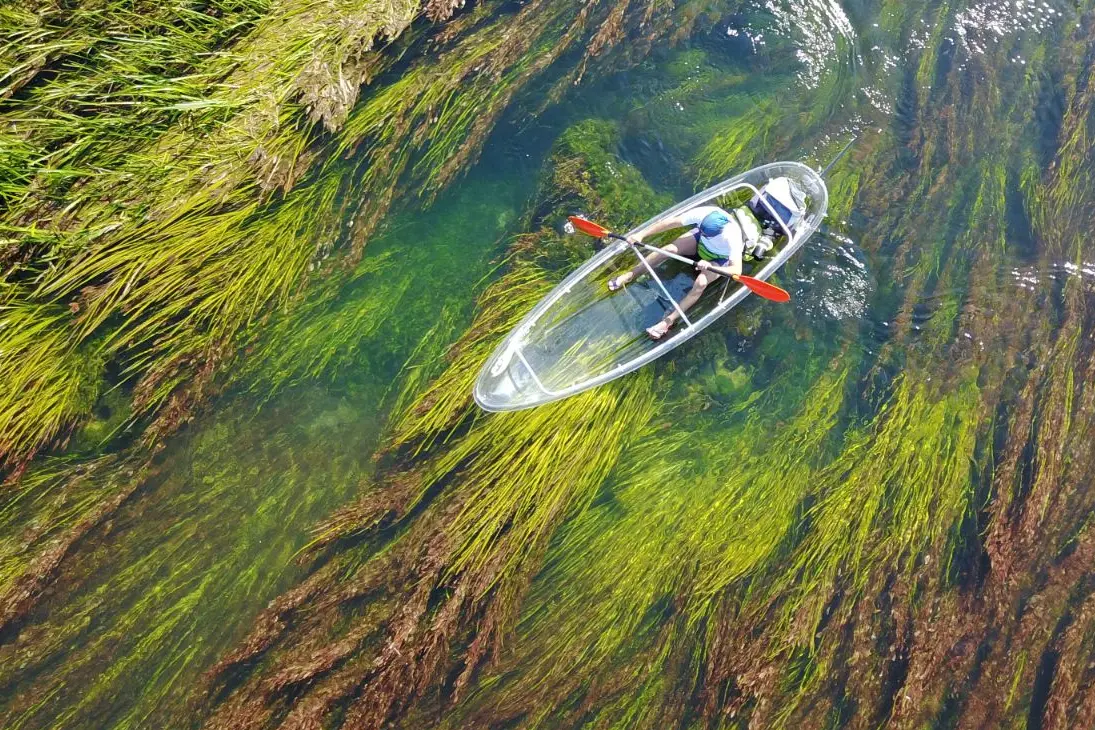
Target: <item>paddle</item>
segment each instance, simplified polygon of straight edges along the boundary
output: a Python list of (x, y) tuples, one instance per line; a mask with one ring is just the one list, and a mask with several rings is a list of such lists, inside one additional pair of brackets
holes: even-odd
[[(753, 293), (770, 300), (778, 302), (786, 302), (790, 300), (790, 294), (779, 287), (759, 279), (743, 275), (731, 277), (750, 289)], [(569, 220), (575, 228), (587, 234), (597, 238), (612, 238), (627, 241), (625, 237), (609, 231), (596, 223), (577, 216), (569, 216)], [(696, 262), (685, 257), (662, 251), (658, 251), (664, 255), (689, 264), (695, 264)]]

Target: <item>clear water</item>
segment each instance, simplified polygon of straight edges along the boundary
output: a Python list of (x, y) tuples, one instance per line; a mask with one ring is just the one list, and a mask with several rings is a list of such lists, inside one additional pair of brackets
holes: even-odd
[[(399, 394), (422, 362), (438, 368), (437, 358), (470, 324), (476, 296), (493, 277), (512, 236), (522, 233), (552, 141), (571, 124), (588, 116), (618, 120), (623, 131), (618, 157), (638, 169), (664, 200), (678, 200), (701, 186), (703, 144), (736, 125), (758, 130), (747, 139), (756, 159), (799, 159), (820, 167), (854, 134), (902, 149), (915, 143), (925, 113), (909, 100), (926, 87), (912, 63), (928, 45), (955, 68), (992, 62), (1002, 93), (1018, 85), (1029, 62), (1079, 21), (1070, 6), (1023, 1), (966, 3), (943, 21), (900, 23), (901, 5), (811, 0), (801, 3), (772, 2), (726, 14), (678, 45), (659, 44), (648, 58), (629, 70), (596, 69), (585, 82), (531, 118), (546, 88), (525, 92), (490, 137), (480, 159), (430, 206), (413, 197), (399, 201), (365, 254), (386, 257), (379, 274), (350, 287), (330, 306), (349, 312), (384, 295), (376, 327), (346, 343), (336, 368), (268, 396), (259, 384), (221, 396), (203, 416), (169, 441), (153, 472), (109, 524), (91, 534), (62, 566), (45, 599), (0, 646), (0, 725), (9, 728), (185, 727), (196, 722), (187, 705), (205, 670), (244, 637), (257, 611), (307, 574), (293, 560), (315, 524), (361, 491), (376, 477), (373, 458)], [(732, 407), (752, 384), (764, 384), (795, 362), (818, 363), (839, 355), (860, 363), (856, 374), (864, 383), (895, 379), (909, 362), (912, 376), (946, 378), (955, 343), (965, 340), (974, 352), (1013, 353), (1016, 333), (993, 319), (995, 311), (1013, 311), (1017, 299), (1055, 319), (1055, 302), (1039, 295), (1074, 281), (1090, 293), (1095, 271), (1088, 257), (1046, 263), (1016, 225), (986, 271), (977, 271), (977, 292), (967, 289), (973, 275), (956, 265), (987, 245), (954, 211), (974, 205), (984, 169), (970, 163), (993, 153), (987, 136), (1018, 133), (1004, 104), (993, 119), (968, 111), (962, 123), (980, 127), (964, 149), (935, 151), (925, 162), (871, 172), (866, 183), (895, 193), (873, 195), (874, 207), (851, 207), (839, 176), (830, 191), (836, 214), (777, 278), (793, 298), (782, 308), (754, 299), (654, 369), (676, 374), (667, 397), (675, 403), (702, 403), (702, 409)], [(935, 184), (950, 189), (935, 212), (946, 225), (902, 213), (905, 198)], [(876, 408), (879, 391), (862, 386), (862, 402), (841, 417), (849, 424)], [(4, 535), (13, 535), (34, 513), (8, 510)], [(917, 103), (947, 108), (951, 100), (924, 91)], [(853, 152), (836, 172), (866, 161)], [(904, 297), (912, 289), (922, 292), (910, 307)], [(777, 120), (757, 125), (757, 115)]]

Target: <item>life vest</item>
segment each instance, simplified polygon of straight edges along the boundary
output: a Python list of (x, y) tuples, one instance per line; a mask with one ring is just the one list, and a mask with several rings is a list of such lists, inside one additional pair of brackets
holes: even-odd
[(728, 213), (721, 209), (715, 210), (707, 214), (698, 225), (700, 239), (697, 253), (700, 258), (707, 260), (720, 260), (725, 258), (724, 254), (707, 247), (706, 242), (720, 236), (727, 225), (736, 225), (741, 235), (744, 251), (748, 251), (752, 249), (761, 236), (761, 225), (757, 218), (747, 206), (741, 206)]

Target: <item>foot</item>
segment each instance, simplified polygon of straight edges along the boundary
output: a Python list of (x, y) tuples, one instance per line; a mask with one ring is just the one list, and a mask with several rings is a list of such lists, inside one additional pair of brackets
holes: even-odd
[(647, 334), (654, 340), (660, 340), (669, 331), (671, 324), (663, 320), (646, 329)]
[(633, 280), (634, 274), (629, 271), (610, 279), (607, 284), (609, 291), (615, 292)]

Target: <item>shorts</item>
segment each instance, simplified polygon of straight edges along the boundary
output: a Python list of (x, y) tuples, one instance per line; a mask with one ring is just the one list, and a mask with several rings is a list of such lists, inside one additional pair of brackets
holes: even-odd
[(695, 227), (690, 232), (693, 236), (697, 245), (697, 257), (710, 262), (715, 265), (720, 266), (727, 266), (730, 259), (723, 257), (719, 257), (707, 249), (702, 242), (699, 228)]

